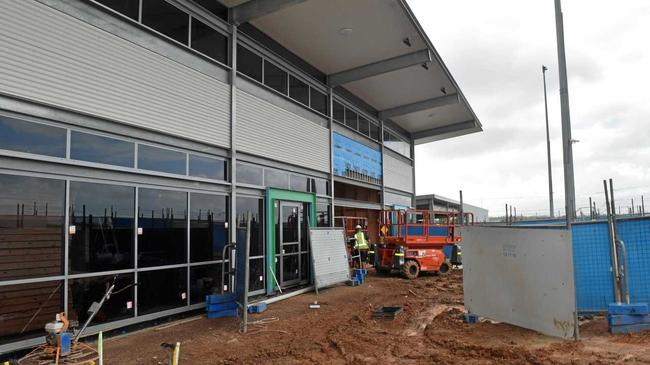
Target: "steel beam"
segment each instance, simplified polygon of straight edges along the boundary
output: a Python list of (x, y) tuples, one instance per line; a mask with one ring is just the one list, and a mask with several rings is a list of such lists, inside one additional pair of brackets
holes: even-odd
[(236, 25), (245, 23), (272, 13), (293, 5), (301, 3), (307, 0), (251, 0), (231, 8), (232, 14), (232, 22)]
[(332, 74), (328, 76), (328, 84), (333, 87), (393, 71), (421, 64), (430, 63), (432, 59), (431, 53), (427, 48), (414, 52), (361, 66)]
[(421, 111), (459, 103), (459, 95), (454, 93), (454, 94), (447, 95), (420, 101), (384, 110), (379, 112), (379, 119), (385, 119), (417, 112)]
[(413, 133), (413, 139), (417, 140), (418, 139), (435, 136), (443, 134), (455, 132), (466, 129), (475, 128), (476, 124), (474, 120), (465, 121), (444, 126), (430, 129)]

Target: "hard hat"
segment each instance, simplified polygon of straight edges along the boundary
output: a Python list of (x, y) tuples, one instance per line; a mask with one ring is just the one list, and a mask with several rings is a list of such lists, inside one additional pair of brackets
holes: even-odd
[(362, 229), (362, 226), (360, 225), (356, 225), (355, 229)]

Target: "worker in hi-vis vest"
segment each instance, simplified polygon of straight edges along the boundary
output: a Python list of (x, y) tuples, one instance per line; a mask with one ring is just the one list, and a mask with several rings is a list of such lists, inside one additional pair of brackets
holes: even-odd
[(355, 242), (353, 249), (357, 251), (360, 256), (360, 261), (364, 263), (367, 261), (367, 257), (369, 248), (369, 244), (364, 232), (363, 231), (361, 225), (355, 226), (356, 232), (354, 236)]

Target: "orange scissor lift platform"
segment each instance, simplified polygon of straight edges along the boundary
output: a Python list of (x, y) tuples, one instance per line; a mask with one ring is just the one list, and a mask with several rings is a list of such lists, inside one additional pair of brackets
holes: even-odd
[(399, 270), (406, 278), (415, 279), (422, 271), (444, 274), (450, 270), (450, 263), (443, 251), (444, 246), (455, 245), (461, 242), (460, 221), (458, 213), (453, 212), (426, 210), (385, 210), (381, 212), (379, 223), (380, 227), (381, 242), (376, 249), (376, 256), (374, 260), (375, 269), (380, 273), (387, 273), (393, 270)]

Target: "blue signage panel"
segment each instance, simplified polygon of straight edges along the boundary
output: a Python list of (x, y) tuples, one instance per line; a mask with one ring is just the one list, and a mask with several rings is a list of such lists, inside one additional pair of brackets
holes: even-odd
[(377, 184), (380, 184), (382, 179), (382, 161), (381, 152), (340, 134), (334, 132), (333, 136), (334, 152), (334, 174), (340, 176)]

